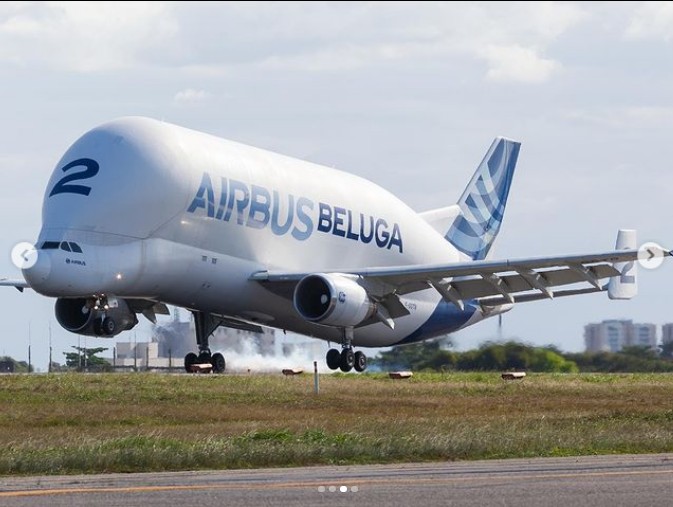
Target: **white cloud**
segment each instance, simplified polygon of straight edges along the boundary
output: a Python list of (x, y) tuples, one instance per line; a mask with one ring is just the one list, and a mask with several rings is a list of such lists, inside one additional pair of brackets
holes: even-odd
[(673, 3), (669, 2), (643, 2), (637, 6), (632, 19), (625, 33), (627, 37), (637, 39), (662, 39), (668, 42), (673, 38)]
[[(352, 23), (365, 28), (366, 38), (354, 39), (342, 25), (335, 23), (323, 25), (322, 39), (303, 52), (273, 54), (260, 62), (263, 66), (296, 70), (315, 71), (350, 69), (389, 62), (398, 65), (417, 65), (421, 59), (449, 59), (454, 56), (470, 56), (485, 60), (488, 66), (486, 76), (489, 80), (537, 83), (546, 81), (561, 67), (560, 63), (544, 55), (545, 48), (554, 40), (588, 17), (587, 13), (575, 5), (546, 2), (542, 3), (488, 4), (424, 4), (418, 7), (407, 4), (396, 4), (378, 8), (360, 9), (357, 15), (347, 19)], [(309, 22), (309, 17), (305, 18), (306, 24), (315, 26), (316, 22)], [(385, 14), (384, 20), (379, 19), (381, 14)]]
[(196, 103), (202, 102), (206, 100), (210, 97), (209, 93), (203, 90), (199, 90), (191, 88), (187, 88), (176, 93), (173, 99), (174, 102), (179, 104)]
[(0, 8), (0, 62), (12, 62), (16, 65), (73, 70), (84, 72), (150, 66), (218, 71), (236, 66), (250, 66), (265, 69), (301, 71), (340, 71), (384, 64), (413, 67), (421, 60), (442, 61), (445, 65), (455, 57), (470, 57), (485, 61), (488, 66), (484, 73), (488, 79), (542, 82), (562, 65), (545, 54), (549, 44), (588, 17), (587, 13), (575, 4), (549, 2), (535, 3), (351, 3), (343, 4), (321, 3), (152, 3), (68, 2), (8, 4)]
[(177, 26), (165, 4), (148, 2), (17, 2), (4, 6), (0, 11), (0, 61), (10, 62), (22, 67), (36, 67), (85, 72), (114, 70), (132, 67), (159, 48), (166, 49), (170, 40), (176, 34)]
[(335, 71), (356, 69), (370, 65), (384, 63), (390, 61), (399, 61), (409, 57), (428, 56), (439, 51), (430, 44), (400, 43), (396, 44), (346, 45), (328, 47), (302, 54), (285, 56), (272, 56), (260, 62), (259, 65), (265, 68), (312, 71)]
[(561, 66), (558, 62), (540, 57), (533, 49), (516, 46), (489, 46), (483, 53), (483, 57), (489, 62), (489, 69), (486, 75), (487, 79), (497, 82), (510, 82), (541, 83), (548, 80), (554, 72), (558, 71)]
[(618, 107), (609, 109), (587, 110), (576, 110), (568, 112), (565, 116), (569, 119), (585, 123), (620, 129), (667, 128), (673, 128), (673, 107), (633, 106), (628, 107)]

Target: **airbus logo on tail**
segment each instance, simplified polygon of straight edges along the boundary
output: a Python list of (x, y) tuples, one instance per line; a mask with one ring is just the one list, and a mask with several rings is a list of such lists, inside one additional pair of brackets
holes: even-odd
[(307, 239), (315, 232), (330, 234), (366, 244), (373, 243), (378, 247), (390, 250), (394, 248), (403, 253), (403, 243), (400, 228), (396, 222), (391, 224), (383, 218), (358, 213), (344, 207), (335, 206), (322, 202), (317, 203), (305, 197), (296, 197), (292, 194), (285, 194), (284, 199), (279, 191), (227, 178), (220, 178), (221, 182), (218, 205), (215, 205), (215, 191), (210, 174), (204, 171), (200, 186), (187, 210), (190, 214), (202, 209), (208, 217), (248, 227), (260, 229), (270, 227), (274, 234), (281, 236), (289, 233), (296, 239), (302, 241)]

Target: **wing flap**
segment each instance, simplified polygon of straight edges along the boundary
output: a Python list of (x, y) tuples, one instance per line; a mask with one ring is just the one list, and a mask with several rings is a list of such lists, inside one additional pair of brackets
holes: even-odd
[[(600, 292), (605, 291), (606, 288), (597, 289), (594, 287), (588, 287), (590, 288), (564, 290), (555, 292), (555, 298)], [(546, 299), (545, 295), (540, 293), (524, 293), (526, 294), (514, 295), (514, 303), (519, 303), (528, 302)], [(487, 308), (507, 304), (507, 300), (501, 296), (497, 297), (482, 298), (479, 302), (482, 308)]]
[[(494, 288), (492, 282), (482, 277), (452, 281), (451, 285), (460, 293), (463, 299), (476, 299), (494, 295)], [(533, 273), (537, 273), (544, 282), (546, 289), (565, 285), (569, 285), (586, 281), (582, 275), (570, 268), (560, 268), (551, 270), (539, 271), (529, 270)], [(502, 282), (501, 286), (506, 292), (511, 294), (528, 291), (542, 291), (536, 287), (524, 275), (516, 273), (498, 277)], [(618, 271), (610, 265), (601, 264), (588, 269), (597, 279), (605, 278), (618, 275)], [(554, 295), (553, 291), (549, 294), (545, 294), (545, 298)], [(495, 293), (500, 292), (495, 289)]]
[[(322, 270), (322, 272), (345, 273), (359, 276), (364, 286), (385, 287), (378, 291), (377, 298), (382, 298), (390, 294), (397, 296), (434, 288), (446, 299), (460, 308), (465, 300), (500, 301), (511, 303), (578, 293), (604, 291), (600, 281), (621, 274), (613, 265), (638, 259), (638, 249), (629, 249), (582, 255), (570, 255), (494, 261), (479, 261), (434, 265), (420, 265), (355, 269)], [(286, 291), (309, 273), (262, 271), (253, 274), (249, 279), (261, 282), (271, 290), (276, 286), (282, 286)], [(561, 293), (553, 291), (555, 287), (585, 283), (590, 285), (592, 289), (575, 289)], [(671, 251), (662, 249), (662, 255), (671, 255)]]
[[(588, 265), (602, 263), (626, 262), (637, 259), (638, 250), (630, 250), (612, 251), (596, 254), (561, 256), (510, 260), (488, 261), (475, 261), (460, 263), (439, 264), (431, 265), (413, 265), (359, 269), (348, 269), (320, 270), (326, 272), (346, 273), (361, 276), (365, 278), (377, 278), (387, 283), (399, 286), (409, 283), (415, 283), (421, 280), (451, 278), (481, 274), (511, 272), (521, 269), (542, 269), (573, 265)], [(259, 271), (251, 275), (250, 279), (255, 281), (290, 282), (296, 282), (313, 272), (297, 272)], [(670, 251), (664, 250), (665, 255), (670, 255)]]

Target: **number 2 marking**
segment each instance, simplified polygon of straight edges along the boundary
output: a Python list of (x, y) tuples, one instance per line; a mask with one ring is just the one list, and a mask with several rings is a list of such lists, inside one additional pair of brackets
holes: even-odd
[(89, 179), (95, 176), (99, 171), (99, 164), (94, 160), (87, 158), (81, 158), (69, 163), (62, 168), (62, 172), (66, 172), (75, 167), (83, 166), (85, 169), (81, 171), (69, 174), (60, 179), (53, 188), (48, 197), (62, 193), (72, 193), (86, 196), (90, 195), (91, 187), (86, 185), (71, 184), (70, 182)]

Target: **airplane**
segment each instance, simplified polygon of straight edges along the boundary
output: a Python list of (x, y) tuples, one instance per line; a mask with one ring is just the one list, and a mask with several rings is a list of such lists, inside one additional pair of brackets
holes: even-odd
[[(188, 309), (194, 316), (197, 351), (184, 357), (185, 370), (207, 362), (215, 373), (226, 371), (224, 354), (210, 351), (209, 338), (219, 326), (255, 331), (270, 326), (339, 344), (327, 352), (326, 363), (331, 370), (363, 372), (367, 366), (367, 355), (353, 347), (384, 347), (433, 339), (507, 312), (518, 303), (605, 291), (613, 299), (629, 299), (636, 294), (636, 261), (638, 257), (635, 230), (619, 230), (616, 249), (592, 254), (493, 260), (492, 247), (501, 226), (521, 143), (497, 136), (456, 204), (419, 214), (385, 189), (362, 177), (149, 118), (123, 117), (95, 127), (76, 140), (56, 165), (44, 195), (41, 230), (33, 251), (24, 253), (23, 279), (3, 279), (0, 285), (28, 288), (55, 299), (55, 315), (62, 328), (74, 333), (109, 338), (136, 326), (140, 313), (153, 322), (171, 305)], [(662, 248), (656, 255), (671, 255)]]

